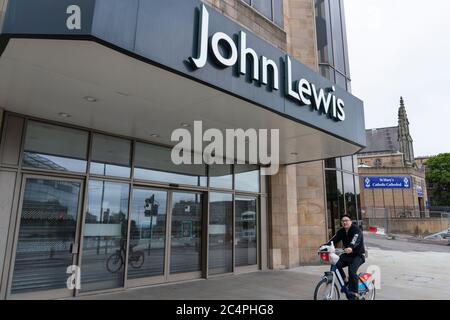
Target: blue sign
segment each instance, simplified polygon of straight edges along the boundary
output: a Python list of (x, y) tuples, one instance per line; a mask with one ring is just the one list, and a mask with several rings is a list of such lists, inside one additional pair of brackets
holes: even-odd
[(364, 189), (411, 189), (411, 177), (363, 177)]

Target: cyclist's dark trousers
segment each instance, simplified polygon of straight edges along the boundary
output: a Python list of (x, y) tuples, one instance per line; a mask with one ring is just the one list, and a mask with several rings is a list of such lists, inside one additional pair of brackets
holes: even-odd
[(358, 256), (353, 257), (345, 254), (340, 256), (340, 258), (336, 265), (343, 279), (345, 279), (345, 273), (343, 268), (348, 266), (349, 272), (349, 290), (357, 294), (358, 290), (358, 284), (359, 280), (357, 275), (358, 269), (365, 261), (364, 257)]

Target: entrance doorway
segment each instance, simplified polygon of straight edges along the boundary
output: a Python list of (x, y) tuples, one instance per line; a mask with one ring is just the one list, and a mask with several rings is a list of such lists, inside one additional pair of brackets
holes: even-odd
[(74, 292), (68, 288), (67, 281), (70, 275), (66, 273), (69, 266), (77, 264), (79, 236), (82, 189), (82, 181), (75, 180), (34, 176), (24, 176), (19, 220), (14, 252), (10, 292), (13, 298), (25, 298), (30, 294), (34, 298), (59, 298), (72, 296)]
[(129, 245), (127, 275), (127, 287), (132, 287), (164, 282), (198, 278), (202, 277), (203, 215), (204, 195), (200, 192), (188, 192), (136, 187), (133, 190), (130, 220)]

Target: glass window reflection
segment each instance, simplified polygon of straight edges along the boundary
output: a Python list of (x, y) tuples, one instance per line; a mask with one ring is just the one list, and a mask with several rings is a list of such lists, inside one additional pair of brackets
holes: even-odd
[(196, 193), (173, 193), (172, 198), (172, 218), (171, 241), (171, 253), (170, 272), (171, 274), (201, 271), (201, 248), (203, 200), (202, 194)]
[(345, 214), (344, 191), (342, 181), (342, 174), (340, 171), (328, 170), (325, 172), (326, 180), (327, 204), (329, 232), (331, 236), (331, 234), (335, 234), (340, 227), (340, 217)]
[(158, 190), (144, 189), (135, 188), (133, 191), (130, 228), (130, 233), (128, 271), (128, 278), (132, 279), (153, 276), (163, 275), (164, 273), (166, 230), (166, 214), (167, 192)]
[(230, 165), (219, 165), (215, 164), (210, 166), (209, 165), (210, 187), (216, 188), (231, 189), (233, 188), (233, 183), (232, 166)]
[(233, 263), (232, 259), (233, 251), (233, 199), (231, 194), (217, 193), (210, 193), (209, 237), (209, 274), (218, 274), (232, 272), (233, 268)]
[(206, 187), (207, 183), (206, 165), (200, 164), (201, 165), (194, 164), (190, 165), (184, 164), (178, 165), (174, 164), (171, 158), (172, 149), (165, 147), (141, 143), (136, 143), (135, 160), (135, 166), (134, 175), (136, 179), (145, 180), (184, 185), (202, 186)]
[(27, 179), (25, 187), (15, 259), (11, 291), (14, 294), (54, 289), (66, 289), (67, 274), (66, 269), (73, 264), (73, 258), (70, 247), (75, 243), (75, 239), (81, 183), (77, 182), (36, 179)]
[(253, 0), (252, 2), (252, 6), (266, 17), (271, 20), (273, 19), (272, 16), (272, 0)]
[(115, 288), (123, 286), (124, 276), (124, 263), (125, 263), (128, 215), (129, 185), (110, 182), (89, 180), (88, 193), (88, 204), (85, 216), (85, 221), (83, 239), (83, 250), (81, 270), (81, 291), (88, 291)]
[(260, 186), (259, 188), (260, 182), (259, 184), (260, 174), (259, 167), (255, 165), (235, 165), (235, 189), (239, 191), (244, 191), (258, 193)]
[(26, 132), (23, 162), (23, 166), (49, 170), (78, 172), (79, 173), (85, 173), (87, 164), (88, 133), (84, 131), (37, 122), (29, 120)]
[(130, 170), (131, 162), (131, 141), (114, 137), (98, 134), (94, 134), (92, 141), (92, 160), (90, 168), (90, 173), (105, 176), (113, 176), (126, 178), (130, 178), (131, 168)]
[(257, 199), (253, 198), (237, 197), (235, 203), (235, 262), (236, 266), (248, 266), (257, 264)]
[(346, 206), (347, 214), (353, 219), (351, 220), (357, 221), (356, 200), (354, 181), (354, 176), (350, 174), (344, 173), (343, 176), (344, 185), (345, 197)]

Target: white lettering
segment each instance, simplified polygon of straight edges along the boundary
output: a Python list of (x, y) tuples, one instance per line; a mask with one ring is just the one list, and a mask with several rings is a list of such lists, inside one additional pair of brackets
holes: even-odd
[(77, 5), (71, 5), (67, 7), (66, 13), (70, 15), (67, 19), (66, 21), (66, 25), (69, 30), (81, 30), (81, 10), (79, 6)]
[(279, 81), (278, 76), (279, 78), (279, 72), (278, 67), (274, 61), (269, 59), (264, 56), (263, 55), (261, 61), (262, 79), (262, 83), (265, 85), (269, 84), (268, 83), (268, 72), (269, 72), (268, 68), (269, 66), (272, 68), (273, 80), (272, 78), (273, 89), (278, 90), (279, 88)]
[[(220, 64), (225, 67), (232, 67), (237, 62), (238, 56), (237, 49), (235, 44), (233, 40), (226, 34), (222, 32), (218, 32), (213, 35), (211, 42), (211, 45), (213, 53), (215, 57)], [(227, 43), (231, 51), (229, 57), (227, 58), (223, 56), (219, 48), (219, 44), (221, 41)]]
[(202, 6), (199, 23), (198, 40), (198, 45), (197, 50), (198, 54), (198, 58), (189, 58), (194, 67), (198, 69), (202, 68), (206, 65), (207, 61), (208, 53), (208, 44), (209, 14), (204, 4)]
[(253, 65), (253, 79), (255, 80), (259, 80), (259, 71), (258, 56), (256, 52), (252, 49), (251, 48), (247, 48), (246, 43), (246, 33), (242, 31), (240, 33), (240, 72), (243, 76), (244, 75), (246, 74), (247, 66), (247, 57), (249, 54), (252, 59)]

